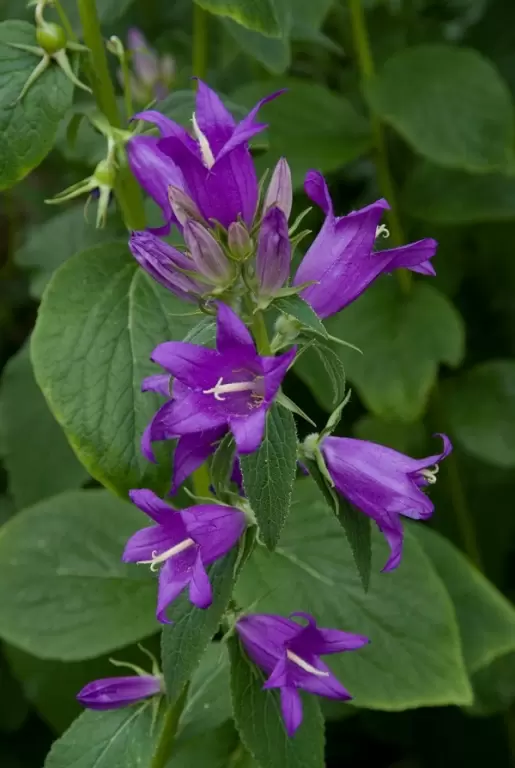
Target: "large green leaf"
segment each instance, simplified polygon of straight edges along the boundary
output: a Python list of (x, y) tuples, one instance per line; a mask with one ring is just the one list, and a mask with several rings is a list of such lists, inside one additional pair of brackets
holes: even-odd
[(0, 428), (5, 438), (4, 461), (9, 477), (9, 491), (19, 509), (65, 490), (78, 487), (89, 478), (87, 472), (77, 459), (49, 409), (34, 379), (28, 348), (24, 347), (18, 354), (11, 358), (3, 374), (0, 390)]
[(52, 148), (59, 124), (72, 103), (73, 85), (55, 63), (33, 84), (21, 100), (15, 104), (28, 77), (41, 60), (38, 56), (10, 47), (8, 43), (36, 46), (35, 28), (30, 24), (20, 21), (6, 21), (0, 24), (0, 90), (1, 94), (0, 115), (0, 189), (8, 188), (23, 178), (42, 161)]
[(43, 298), (32, 342), (32, 355), (36, 378), (53, 412), (77, 454), (92, 475), (105, 485), (124, 495), (132, 488), (143, 486), (165, 491), (170, 481), (169, 458), (156, 467), (141, 455), (140, 442), (145, 427), (159, 406), (161, 399), (152, 393), (141, 393), (141, 381), (147, 375), (159, 372), (149, 359), (152, 349), (162, 341), (182, 338), (195, 319), (191, 316), (179, 317), (178, 313), (185, 312), (184, 304), (148, 277), (131, 256), (125, 243), (115, 242), (91, 248), (69, 259), (55, 274)]
[(485, 461), (505, 467), (515, 467), (515, 360), (494, 360), (477, 366), (450, 382), (444, 389), (446, 410), (453, 433), (467, 451)]
[[(376, 282), (356, 301), (339, 314), (329, 319), (327, 326), (331, 334), (346, 339), (361, 349), (363, 354), (341, 347), (338, 352), (344, 363), (345, 371), (369, 409), (386, 420), (416, 420), (423, 412), (430, 392), (436, 379), (439, 364), (458, 365), (463, 355), (464, 331), (461, 318), (447, 298), (427, 283), (416, 282), (408, 296), (402, 295), (396, 282), (390, 277)], [(318, 398), (323, 402), (323, 390), (317, 390)]]
[(258, 449), (255, 453), (240, 456), (240, 465), (242, 470), (245, 493), (255, 515), (261, 536), (267, 547), (274, 549), (287, 518), (290, 507), (292, 491), (296, 473), (297, 451), (297, 438), (294, 420), (291, 412), (274, 403), (267, 416), (264, 437)]
[[(295, 360), (294, 371), (308, 386), (312, 391), (319, 404), (328, 411), (332, 410), (342, 402), (346, 393), (346, 382), (345, 369), (341, 357), (341, 350), (333, 344), (323, 343), (318, 340), (310, 346), (307, 346)], [(358, 351), (354, 351), (349, 354), (359, 355)]]
[[(110, 217), (105, 228), (96, 230), (91, 215), (89, 221), (86, 221), (83, 204), (63, 210), (41, 225), (31, 229), (24, 243), (16, 253), (15, 260), (20, 267), (31, 270), (30, 293), (35, 298), (40, 299), (46, 286), (54, 271), (69, 258), (80, 251), (100, 243), (112, 241), (115, 237), (124, 235), (124, 230), (119, 221)], [(48, 247), (51, 242), (52, 248)]]
[(205, 653), (192, 677), (188, 693), (188, 698), (180, 719), (179, 735), (182, 740), (199, 737), (208, 731), (217, 728), (232, 717), (232, 710), (229, 680), (229, 662), (226, 643), (211, 643), (207, 648)]
[(369, 124), (344, 97), (338, 96), (320, 85), (301, 80), (291, 79), (275, 79), (248, 84), (231, 95), (236, 102), (251, 107), (264, 95), (281, 88), (287, 88), (287, 92), (263, 108), (262, 113), (264, 120), (269, 126), (270, 149), (257, 163), (259, 171), (272, 166), (282, 156), (286, 156), (291, 167), (294, 187), (300, 187), (308, 170), (314, 167), (323, 172), (329, 172), (340, 168), (367, 151), (371, 143)]
[(242, 740), (261, 768), (324, 768), (324, 725), (319, 705), (315, 697), (303, 696), (303, 722), (293, 738), (288, 737), (280, 714), (279, 694), (277, 690), (262, 690), (265, 679), (263, 672), (252, 663), (245, 653), (238, 639), (234, 636), (229, 642), (231, 665), (231, 686), (235, 721)]
[(381, 71), (368, 87), (367, 94), (372, 108), (410, 143), (415, 151), (436, 163), (445, 166), (483, 172), (507, 168), (513, 163), (515, 135), (513, 107), (509, 90), (491, 63), (476, 51), (444, 45), (422, 45), (403, 50), (388, 60)]
[(371, 643), (358, 651), (325, 658), (352, 695), (357, 706), (389, 710), (400, 710), (413, 707), (471, 703), (472, 695), (462, 656), (459, 633), (451, 600), (425, 553), (410, 532), (406, 531), (403, 559), (399, 569), (384, 575), (380, 571), (387, 558), (386, 546), (380, 534), (373, 535), (373, 562), (370, 590), (365, 593), (357, 575), (349, 545), (335, 518), (310, 481), (298, 482), (295, 504), (279, 545), (273, 554), (260, 547), (244, 568), (236, 586), (236, 600), (243, 609), (252, 606), (252, 611), (287, 615), (294, 611), (311, 612), (321, 627), (333, 627), (367, 636)]
[(230, 19), (224, 19), (224, 26), (245, 54), (260, 62), (271, 72), (275, 74), (283, 74), (291, 64), (291, 49), (289, 37), (286, 33), (279, 37), (270, 37), (244, 27)]
[(403, 191), (402, 200), (403, 206), (410, 215), (420, 219), (443, 224), (470, 224), (482, 221), (495, 221), (515, 218), (515, 178), (499, 174), (472, 174), (464, 171), (447, 169), (428, 163), (420, 163), (409, 178)]
[(244, 27), (272, 37), (278, 37), (281, 31), (276, 10), (276, 4), (271, 0), (194, 0), (198, 5), (214, 14), (234, 20)]
[(139, 510), (104, 491), (90, 490), (66, 492), (24, 510), (3, 526), (0, 541), (0, 637), (37, 657), (67, 660), (86, 659), (116, 649), (147, 636), (157, 629), (155, 617), (156, 583), (146, 567), (122, 564), (121, 557), (127, 538), (146, 522)]

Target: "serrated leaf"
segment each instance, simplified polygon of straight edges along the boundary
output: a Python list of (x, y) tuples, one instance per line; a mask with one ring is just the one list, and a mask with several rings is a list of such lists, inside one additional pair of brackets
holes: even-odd
[(372, 108), (410, 143), (413, 149), (437, 164), (479, 172), (508, 169), (513, 163), (514, 157), (515, 128), (512, 102), (509, 90), (492, 64), (477, 51), (445, 45), (421, 45), (402, 50), (391, 57), (367, 88), (367, 95)]
[(279, 37), (281, 32), (276, 12), (275, 4), (270, 0), (195, 0), (201, 7), (216, 15), (229, 18), (246, 28), (253, 30), (272, 37)]
[(243, 478), (245, 493), (255, 515), (261, 536), (267, 547), (274, 549), (288, 515), (296, 472), (297, 450), (297, 436), (292, 413), (275, 403), (268, 413), (263, 441), (255, 453), (240, 456), (240, 462)]
[(216, 323), (212, 320), (206, 317), (195, 324), (193, 328), (190, 329), (183, 339), (186, 342), (209, 347), (214, 347), (216, 339)]
[(303, 714), (303, 722), (292, 739), (286, 733), (280, 712), (279, 694), (278, 690), (262, 690), (266, 678), (262, 671), (250, 661), (236, 636), (229, 639), (229, 648), (231, 664), (231, 687), (235, 722), (243, 742), (261, 768), (324, 768), (324, 723), (316, 697), (302, 694)]
[(34, 82), (21, 100), (15, 104), (27, 79), (41, 60), (39, 56), (10, 47), (8, 43), (37, 46), (35, 26), (22, 21), (5, 21), (0, 24), (0, 91), (2, 95), (0, 110), (0, 189), (9, 188), (22, 179), (34, 168), (39, 165), (52, 148), (59, 124), (72, 104), (73, 85), (55, 62)]
[(121, 556), (128, 537), (145, 524), (140, 511), (104, 490), (69, 491), (41, 502), (19, 513), (3, 527), (0, 539), (0, 637), (37, 657), (65, 660), (79, 660), (91, 658), (134, 642), (154, 632), (158, 627), (155, 617), (156, 581), (146, 568), (122, 563)]
[(308, 303), (303, 300), (300, 296), (291, 296), (278, 299), (274, 302), (274, 306), (283, 314), (293, 316), (301, 324), (303, 328), (323, 338), (327, 339), (328, 333), (323, 323)]
[[(319, 341), (317, 341), (305, 348), (295, 361), (294, 370), (312, 391), (319, 403), (327, 410), (331, 410), (344, 400), (346, 383), (345, 367), (341, 359), (342, 353)], [(353, 352), (349, 354), (357, 354)]]
[(216, 562), (207, 569), (213, 592), (213, 603), (208, 609), (200, 610), (190, 603), (186, 593), (181, 594), (168, 610), (168, 619), (173, 622), (173, 626), (165, 627), (162, 634), (162, 660), (164, 677), (168, 696), (173, 701), (177, 698), (186, 682), (190, 679), (218, 628), (232, 594), (237, 553), (235, 548), (223, 558)]
[(178, 735), (181, 740), (203, 737), (207, 731), (217, 728), (232, 717), (229, 675), (229, 661), (226, 643), (211, 643), (207, 648), (197, 668), (192, 677), (188, 693), (188, 698), (181, 716), (180, 727)]
[(147, 461), (141, 453), (140, 444), (143, 431), (161, 403), (161, 398), (152, 392), (141, 393), (141, 383), (144, 377), (156, 373), (156, 366), (150, 362), (150, 354), (157, 344), (170, 339), (182, 339), (195, 320), (191, 316), (177, 317), (184, 305), (141, 270), (130, 254), (125, 243), (114, 242), (92, 248), (71, 258), (56, 272), (43, 298), (32, 340), (32, 357), (36, 378), (54, 415), (65, 431), (76, 453), (93, 477), (123, 496), (132, 488), (146, 487), (165, 492), (170, 482), (169, 449), (165, 446), (161, 455), (167, 458), (156, 466)]

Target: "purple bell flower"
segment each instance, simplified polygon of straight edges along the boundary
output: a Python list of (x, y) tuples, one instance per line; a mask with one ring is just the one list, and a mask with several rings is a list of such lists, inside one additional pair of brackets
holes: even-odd
[(213, 504), (195, 506), (176, 511), (148, 489), (130, 491), (130, 499), (157, 524), (140, 530), (129, 539), (122, 557), (123, 561), (149, 564), (152, 570), (156, 570), (160, 565), (157, 610), (157, 619), (163, 623), (170, 623), (166, 618), (166, 607), (188, 586), (190, 601), (199, 608), (208, 608), (212, 602), (212, 590), (205, 567), (227, 553), (237, 542), (246, 527), (244, 512), (232, 507)]
[[(127, 35), (128, 48), (132, 55), (133, 72), (130, 79), (131, 90), (134, 98), (143, 105), (154, 99), (163, 100), (168, 94), (175, 75), (175, 63), (173, 58), (168, 55), (160, 56), (149, 44), (142, 32), (136, 28), (130, 28)], [(122, 80), (121, 73), (118, 78)]]
[(425, 239), (397, 248), (373, 252), (379, 222), (384, 210), (390, 208), (384, 198), (344, 217), (335, 217), (329, 192), (323, 176), (314, 170), (306, 175), (305, 192), (327, 215), (321, 230), (306, 253), (292, 283), (296, 285), (314, 282), (299, 294), (307, 301), (321, 318), (325, 318), (339, 311), (357, 298), (380, 275), (402, 267), (426, 275), (435, 275), (434, 269), (430, 262), (436, 251), (437, 243), (434, 239)]
[[(142, 451), (149, 460), (154, 460), (151, 442), (200, 434), (205, 437), (198, 438), (206, 451), (221, 430), (229, 428), (233, 432), (238, 453), (251, 453), (259, 447), (264, 433), (266, 414), (276, 395), (283, 379), (296, 354), (296, 348), (276, 357), (258, 356), (253, 339), (242, 320), (225, 304), (218, 302), (217, 329), (217, 350), (183, 342), (167, 342), (159, 345), (150, 357), (173, 376), (172, 398), (161, 407), (145, 431), (142, 440)], [(142, 388), (165, 394), (170, 393), (170, 375), (151, 376), (143, 382)]]
[(128, 142), (128, 158), (133, 172), (140, 184), (161, 208), (166, 224), (162, 230), (166, 231), (172, 221), (177, 222), (168, 202), (167, 188), (171, 184), (181, 189), (191, 197), (206, 220), (216, 220), (226, 228), (240, 216), (247, 226), (252, 225), (258, 201), (258, 183), (248, 143), (251, 138), (265, 129), (266, 125), (256, 121), (258, 110), (265, 103), (275, 98), (280, 93), (275, 93), (261, 100), (238, 125), (215, 92), (199, 79), (193, 125), (195, 138), (182, 127), (157, 111), (147, 110), (135, 115), (135, 119), (145, 120), (155, 125), (161, 133), (161, 139), (137, 136)]
[(322, 441), (320, 447), (326, 466), (338, 492), (354, 505), (374, 520), (385, 537), (391, 551), (390, 556), (382, 571), (391, 571), (399, 565), (402, 556), (403, 532), (400, 515), (419, 520), (429, 519), (435, 509), (432, 501), (421, 489), (436, 482), (437, 466), (452, 450), (451, 442), (445, 435), (441, 435), (443, 442), (443, 452), (421, 459), (413, 459), (391, 448), (364, 440), (327, 436)]
[(283, 210), (276, 205), (267, 210), (260, 227), (256, 260), (256, 276), (258, 283), (259, 297), (271, 297), (283, 287), (290, 274), (291, 252), (291, 244), (289, 239), (287, 218)]
[[(318, 628), (315, 620), (311, 615), (303, 613), (292, 613), (288, 619), (278, 615), (250, 614), (238, 619), (235, 627), (246, 651), (252, 660), (269, 675), (263, 689), (279, 688), (282, 715), (288, 736), (292, 737), (302, 722), (302, 701), (298, 689), (331, 699), (348, 700), (352, 697), (321, 659), (321, 655), (359, 649), (370, 641), (366, 637), (334, 629)], [(302, 617), (308, 624), (301, 625), (290, 617)]]
[(155, 675), (135, 675), (133, 676), (107, 678), (94, 681), (86, 685), (77, 695), (77, 699), (84, 707), (95, 710), (108, 710), (120, 708), (163, 693), (161, 676)]

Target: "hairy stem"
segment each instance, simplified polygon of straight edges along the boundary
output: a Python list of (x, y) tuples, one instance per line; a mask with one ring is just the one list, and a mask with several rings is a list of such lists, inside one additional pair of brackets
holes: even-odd
[(271, 353), (270, 345), (266, 326), (263, 314), (260, 310), (255, 310), (252, 320), (252, 330), (254, 338), (256, 342), (257, 348), (260, 355), (270, 355)]
[(194, 2), (193, 5), (193, 39), (192, 64), (193, 74), (200, 79), (206, 79), (207, 71), (207, 25), (208, 17), (206, 11)]
[(189, 684), (186, 684), (178, 699), (172, 704), (167, 709), (161, 731), (151, 763), (149, 768), (165, 768), (172, 753), (174, 743), (180, 720), (187, 698)]

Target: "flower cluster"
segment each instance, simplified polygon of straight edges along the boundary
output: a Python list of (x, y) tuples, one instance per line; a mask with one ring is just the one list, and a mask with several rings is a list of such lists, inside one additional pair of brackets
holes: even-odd
[[(268, 411), (280, 392), (282, 381), (297, 355), (297, 347), (272, 341), (270, 350), (288, 349), (275, 355), (256, 342), (248, 327), (281, 297), (299, 295), (322, 320), (353, 302), (377, 276), (402, 267), (429, 276), (437, 243), (429, 238), (394, 249), (374, 250), (377, 237), (386, 230), (379, 222), (388, 205), (384, 199), (341, 217), (335, 216), (325, 179), (315, 170), (306, 175), (305, 192), (325, 214), (325, 222), (291, 278), (292, 251), (302, 236), (295, 233), (299, 223), (289, 224), (292, 202), (291, 173), (286, 159), (280, 159), (261, 197), (248, 141), (267, 126), (257, 120), (260, 107), (280, 94), (275, 93), (259, 102), (238, 124), (214, 92), (199, 81), (191, 133), (152, 109), (135, 116), (157, 127), (160, 137), (134, 136), (128, 146), (129, 162), (140, 184), (161, 208), (164, 223), (159, 229), (133, 232), (130, 241), (131, 252), (145, 271), (170, 291), (216, 318), (216, 349), (185, 342), (164, 341), (155, 348), (150, 359), (164, 370), (143, 380), (142, 389), (160, 394), (165, 400), (142, 435), (142, 452), (149, 461), (155, 461), (153, 442), (176, 440), (172, 493), (213, 454), (223, 438), (231, 432), (237, 453), (233, 477), (240, 486), (238, 456), (257, 451), (263, 438)], [(256, 524), (244, 496), (232, 492), (230, 505), (214, 498), (184, 509), (174, 509), (148, 489), (132, 490), (131, 499), (155, 524), (136, 532), (127, 543), (122, 560), (146, 565), (159, 572), (157, 618), (168, 624), (167, 607), (185, 589), (193, 606), (205, 610), (213, 600), (207, 567), (239, 544), (247, 527)], [(434, 509), (423, 489), (435, 481), (438, 464), (452, 449), (446, 436), (442, 453), (418, 460), (372, 442), (331, 436), (331, 427), (308, 437), (300, 449), (300, 459), (315, 463), (330, 486), (378, 524), (392, 551), (383, 571), (395, 569), (401, 560), (403, 533), (399, 515), (426, 520)], [(234, 627), (248, 656), (268, 675), (264, 689), (278, 688), (286, 731), (292, 736), (302, 721), (300, 690), (345, 701), (351, 697), (319, 656), (362, 648), (369, 639), (336, 629), (319, 628), (311, 615), (295, 612), (289, 617), (241, 612)], [(120, 706), (146, 696), (161, 695), (161, 678), (141, 674), (130, 682), (123, 678), (89, 684), (78, 697), (88, 707)], [(184, 248), (172, 247), (165, 238), (173, 225), (183, 236)]]

